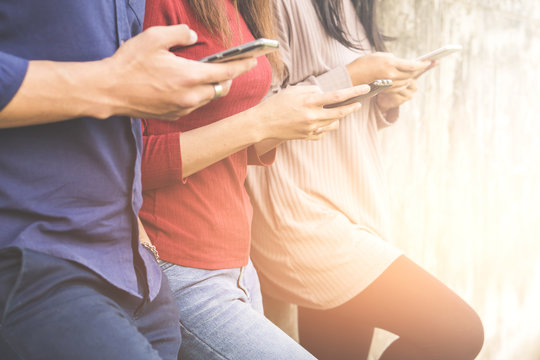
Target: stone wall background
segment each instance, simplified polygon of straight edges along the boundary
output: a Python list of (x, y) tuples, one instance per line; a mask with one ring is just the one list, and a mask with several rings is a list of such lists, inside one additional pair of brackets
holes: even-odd
[[(420, 91), (413, 101), (403, 107), (399, 123), (381, 133), (393, 205), (394, 241), (405, 253), (437, 276), (468, 301), (478, 311), (484, 322), (486, 341), (479, 359), (499, 360), (540, 360), (540, 1), (531, 0), (380, 0), (379, 11), (382, 28), (386, 34), (399, 38), (388, 46), (398, 57), (413, 58), (449, 43), (459, 43), (465, 48), (461, 53), (442, 60), (440, 66), (422, 77), (419, 83)], [(374, 341), (372, 359), (376, 358), (391, 337), (379, 331)]]

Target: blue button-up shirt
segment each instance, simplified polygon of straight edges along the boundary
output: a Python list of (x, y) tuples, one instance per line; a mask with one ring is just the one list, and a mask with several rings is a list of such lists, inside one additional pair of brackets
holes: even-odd
[[(91, 118), (81, 118), (50, 124), (0, 130), (0, 248), (15, 246), (31, 249), (80, 263), (98, 274), (115, 286), (141, 298), (148, 294), (152, 300), (160, 289), (161, 273), (150, 253), (139, 245), (136, 217), (142, 201), (140, 177), (141, 133), (140, 121), (117, 116), (104, 121)], [(91, 0), (85, 1), (63, 0), (48, 1), (26, 0), (2, 0), (0, 4), (0, 109), (7, 105), (17, 91), (24, 78), (29, 60), (81, 61), (98, 60), (112, 55), (121, 43), (141, 31), (144, 9), (144, 0)]]

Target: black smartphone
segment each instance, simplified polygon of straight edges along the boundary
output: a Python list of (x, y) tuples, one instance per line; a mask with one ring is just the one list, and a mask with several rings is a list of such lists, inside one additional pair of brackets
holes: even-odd
[(392, 86), (393, 84), (392, 80), (386, 79), (382, 80), (376, 80), (368, 84), (371, 89), (368, 93), (353, 97), (341, 102), (330, 104), (322, 106), (325, 108), (334, 108), (342, 106), (351, 104), (376, 95), (388, 88)]
[(215, 54), (200, 59), (199, 61), (206, 62), (219, 63), (251, 57), (257, 57), (275, 51), (279, 48), (279, 41), (261, 38), (254, 41), (237, 46)]

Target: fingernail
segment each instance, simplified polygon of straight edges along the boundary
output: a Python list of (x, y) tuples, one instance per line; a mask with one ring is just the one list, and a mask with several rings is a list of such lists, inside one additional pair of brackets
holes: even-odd
[(365, 92), (369, 92), (371, 89), (369, 85), (365, 84), (363, 85), (358, 86), (358, 88)]
[(194, 43), (195, 42), (196, 42), (198, 37), (196, 32), (190, 29), (189, 31), (190, 35), (190, 41)]
[(253, 58), (252, 60), (251, 58), (250, 65), (251, 67), (255, 67), (258, 63), (257, 59)]

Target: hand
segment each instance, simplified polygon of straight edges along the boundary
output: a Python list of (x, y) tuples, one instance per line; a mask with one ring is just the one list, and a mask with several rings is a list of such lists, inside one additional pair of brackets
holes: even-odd
[(173, 54), (169, 49), (180, 46), (190, 46), (198, 40), (196, 34), (185, 25), (170, 26), (152, 27), (123, 44), (113, 56), (105, 61), (113, 84), (107, 89), (109, 94), (117, 94), (112, 104), (111, 114), (119, 114), (137, 117), (154, 118), (173, 121), (212, 100), (215, 95), (214, 83), (220, 82), (223, 87), (222, 97), (229, 92), (232, 79), (254, 67), (258, 62), (253, 58), (218, 64), (210, 64), (184, 59)]
[(412, 78), (416, 79), (418, 78), (426, 72), (439, 65), (439, 60), (433, 60), (432, 62), (431, 60), (428, 66), (428, 67), (421, 71), (416, 73), (414, 77)]
[(401, 105), (412, 98), (414, 94), (417, 90), (416, 82), (413, 78), (405, 84), (398, 87), (393, 87), (383, 92), (376, 96), (376, 100), (377, 104), (382, 112), (385, 112), (393, 108), (395, 108)]
[(354, 85), (362, 84), (366, 84), (379, 79), (391, 79), (398, 87), (403, 86), (402, 82), (418, 76), (429, 67), (431, 62), (427, 61), (421, 61), (401, 59), (396, 57), (390, 53), (377, 52), (372, 54), (366, 55), (358, 58), (351, 63), (347, 65), (347, 69)]
[(335, 130), (338, 126), (338, 120), (359, 109), (361, 105), (357, 103), (331, 109), (324, 109), (324, 105), (343, 101), (355, 96), (361, 95), (369, 91), (369, 86), (364, 85), (327, 93), (323, 93), (318, 86), (302, 86), (290, 87), (267, 99), (248, 111), (257, 112), (252, 118), (258, 119), (257, 125), (261, 127), (261, 140), (268, 139), (286, 140), (295, 139), (308, 139), (313, 140), (320, 139), (326, 131)]

